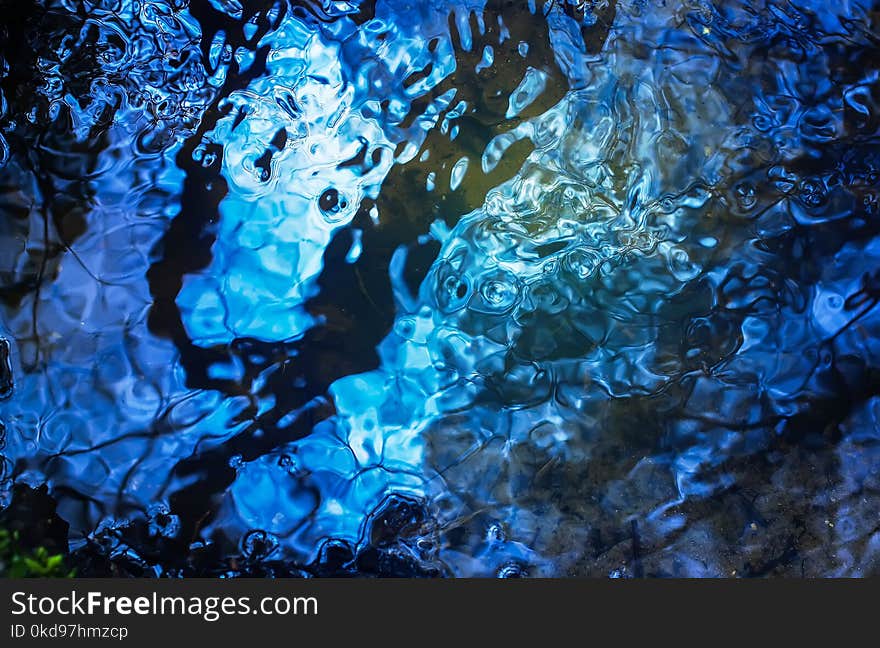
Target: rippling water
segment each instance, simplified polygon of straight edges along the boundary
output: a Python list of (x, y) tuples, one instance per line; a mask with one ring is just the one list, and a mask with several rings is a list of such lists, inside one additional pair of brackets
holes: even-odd
[(713, 576), (784, 575), (862, 576), (880, 573), (880, 133), (880, 5), (870, 1), (597, 0), (571, 1), (0, 0), (0, 453), (0, 504), (13, 519), (30, 491), (45, 485), (81, 573), (180, 575)]

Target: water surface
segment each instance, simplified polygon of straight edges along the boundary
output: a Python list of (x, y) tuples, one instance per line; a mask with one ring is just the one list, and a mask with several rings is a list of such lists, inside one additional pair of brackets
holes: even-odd
[(26, 0), (0, 3), (0, 333), (0, 503), (14, 520), (32, 490), (45, 486), (81, 574), (181, 575), (706, 576), (868, 576), (880, 570), (880, 135), (880, 6), (870, 0), (767, 2), (620, 0), (527, 2), (465, 1)]

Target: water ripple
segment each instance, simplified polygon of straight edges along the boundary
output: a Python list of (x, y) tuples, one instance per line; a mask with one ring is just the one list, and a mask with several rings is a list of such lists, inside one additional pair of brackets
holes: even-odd
[(820, 3), (611, 0), (510, 3), (476, 0), (297, 3), (274, 1), (78, 2), (16, 2), (2, 30), (0, 175), (2, 335), (0, 342), (0, 440), (3, 505), (13, 512), (22, 489), (48, 484), (77, 560), (94, 574), (107, 559), (122, 573), (260, 575), (634, 576), (869, 575), (877, 572), (877, 385), (880, 237), (875, 220), (880, 202), (878, 7), (868, 0)]

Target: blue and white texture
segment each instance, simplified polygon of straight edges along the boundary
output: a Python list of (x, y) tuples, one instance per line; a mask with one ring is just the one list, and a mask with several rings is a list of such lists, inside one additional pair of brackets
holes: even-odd
[[(331, 545), (348, 551), (338, 570), (367, 573), (363, 555), (376, 550), (396, 564), (453, 576), (877, 574), (880, 564), (876, 508), (880, 501), (880, 341), (880, 138), (880, 10), (871, 2), (653, 2), (649, 0), (532, 3), (512, 12), (492, 2), (327, 2), (307, 10), (282, 3), (178, 2), (96, 3), (79, 33), (42, 44), (37, 94), (46, 114), (17, 115), (14, 97), (4, 97), (3, 204), (17, 217), (1, 231), (4, 283), (34, 286), (1, 302), (15, 388), (2, 406), (5, 506), (16, 484), (48, 485), (76, 550), (99, 545), (159, 573), (171, 569), (151, 550), (158, 536), (188, 548), (320, 571)], [(306, 351), (360, 316), (344, 294), (379, 295), (357, 263), (379, 257), (394, 302), (390, 325), (371, 342), (376, 357), (337, 371)], [(193, 221), (193, 257), (171, 289), (178, 328), (157, 326), (158, 275), (190, 252), (169, 247), (169, 231)], [(74, 87), (67, 69), (50, 61), (96, 40), (107, 48), (86, 88)], [(341, 239), (356, 285), (333, 283), (332, 250)], [(223, 457), (229, 476), (217, 485), (198, 469), (201, 456)], [(407, 223), (394, 249), (378, 254), (369, 230), (389, 232)], [(436, 249), (414, 286), (406, 271), (418, 247)], [(63, 114), (70, 127), (58, 144), (32, 135), (57, 123)], [(180, 504), (201, 480), (208, 482), (203, 511)], [(68, 192), (88, 195), (74, 204), (80, 227), (61, 216)], [(201, 168), (216, 172), (198, 190), (218, 201), (189, 199)], [(41, 167), (23, 164), (18, 140), (37, 149)], [(152, 541), (128, 531), (147, 521)], [(469, 206), (459, 214), (435, 209), (440, 204)], [(204, 376), (192, 370), (191, 357), (204, 358)], [(327, 369), (330, 384), (308, 383)]]

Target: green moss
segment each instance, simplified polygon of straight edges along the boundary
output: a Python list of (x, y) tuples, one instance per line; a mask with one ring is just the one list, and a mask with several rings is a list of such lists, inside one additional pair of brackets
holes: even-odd
[(21, 549), (18, 533), (0, 529), (0, 577), (22, 578), (35, 577), (67, 578), (74, 577), (75, 569), (68, 570), (65, 564), (63, 554), (52, 554), (44, 547), (39, 547), (31, 552)]

